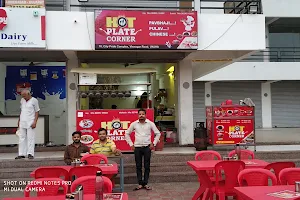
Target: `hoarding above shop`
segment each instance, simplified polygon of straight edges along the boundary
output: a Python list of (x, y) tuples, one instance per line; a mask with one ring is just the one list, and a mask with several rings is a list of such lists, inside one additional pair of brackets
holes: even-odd
[(5, 7), (23, 8), (44, 8), (45, 6), (45, 1), (43, 0), (5, 0)]
[(198, 50), (198, 35), (197, 16), (197, 12), (164, 11), (144, 11), (100, 10), (95, 10), (95, 50), (130, 50), (134, 49), (149, 50), (170, 50), (174, 49), (189, 50)]
[(23, 48), (46, 48), (46, 33), (45, 35), (46, 30), (45, 23), (45, 13), (46, 13), (45, 9), (35, 8), (0, 8), (0, 47), (5, 47), (10, 48), (14, 47)]

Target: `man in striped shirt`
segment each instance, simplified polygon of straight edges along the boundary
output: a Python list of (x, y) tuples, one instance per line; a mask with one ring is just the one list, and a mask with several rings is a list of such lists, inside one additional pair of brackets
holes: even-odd
[(93, 154), (102, 154), (106, 156), (118, 155), (120, 154), (120, 150), (117, 149), (115, 144), (114, 141), (113, 141), (108, 138), (107, 137), (107, 130), (103, 128), (98, 129), (98, 133), (99, 139), (93, 142), (93, 143), (90, 149), (90, 153)]

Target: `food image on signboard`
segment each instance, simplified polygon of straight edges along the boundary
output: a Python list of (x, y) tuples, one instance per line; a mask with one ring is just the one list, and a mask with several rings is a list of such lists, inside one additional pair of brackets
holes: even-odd
[(254, 143), (254, 132), (253, 131), (240, 142), (242, 143)]
[(93, 142), (94, 139), (93, 136), (89, 135), (82, 135), (81, 137), (81, 141), (83, 144), (87, 144)]
[(90, 128), (94, 125), (93, 121), (88, 119), (83, 119), (85, 120), (81, 120), (79, 123), (79, 126), (83, 128)]
[(184, 31), (183, 36), (190, 36), (190, 33), (189, 32), (185, 32)]
[(197, 39), (198, 41), (197, 37), (185, 37), (181, 43), (178, 47), (178, 49), (193, 49), (197, 47), (198, 47), (198, 43)]
[(191, 36), (195, 37), (196, 35), (197, 37), (197, 32), (195, 31), (194, 30), (191, 34)]

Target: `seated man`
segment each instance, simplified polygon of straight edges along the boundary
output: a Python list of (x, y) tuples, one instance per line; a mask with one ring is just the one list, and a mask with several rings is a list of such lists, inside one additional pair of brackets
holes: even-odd
[(77, 131), (72, 134), (73, 143), (67, 146), (64, 155), (64, 161), (67, 165), (71, 165), (71, 162), (76, 159), (80, 159), (81, 158), (81, 154), (90, 152), (89, 151), (89, 148), (80, 142), (81, 136), (81, 132), (79, 131)]
[(120, 150), (117, 149), (115, 144), (114, 141), (113, 141), (108, 138), (107, 137), (107, 130), (103, 128), (100, 128), (98, 131), (99, 139), (93, 142), (90, 151), (91, 154), (102, 154), (106, 156), (119, 155), (120, 155)]

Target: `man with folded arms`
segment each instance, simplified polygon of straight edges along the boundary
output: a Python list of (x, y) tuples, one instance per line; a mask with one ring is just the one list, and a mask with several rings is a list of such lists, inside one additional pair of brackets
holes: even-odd
[(109, 139), (107, 135), (107, 130), (103, 128), (100, 128), (98, 131), (98, 135), (99, 139), (93, 142), (93, 143), (90, 150), (90, 154), (102, 154), (106, 156), (110, 156), (119, 155), (121, 154), (121, 151), (117, 149), (116, 145), (113, 140)]
[[(159, 141), (161, 133), (157, 128), (154, 123), (147, 119), (146, 118), (146, 112), (143, 108), (138, 111), (138, 120), (132, 123), (128, 129), (125, 133), (125, 138), (127, 142), (131, 147), (134, 152), (136, 165), (136, 170), (138, 182), (138, 186), (133, 190), (139, 190), (143, 188), (149, 190), (153, 189), (148, 185), (148, 181), (150, 172), (150, 164), (151, 152)], [(135, 133), (135, 142), (134, 145), (131, 139), (130, 134), (134, 131)], [(144, 179), (142, 179), (142, 162), (144, 156)], [(151, 142), (151, 131), (153, 131), (155, 135), (154, 142)]]
[(67, 165), (71, 165), (72, 161), (73, 161), (76, 159), (80, 159), (82, 155), (82, 154), (87, 153), (89, 152), (89, 148), (85, 145), (80, 142), (82, 133), (79, 131), (77, 131), (72, 134), (73, 143), (67, 146), (65, 150), (64, 157), (64, 161)]

